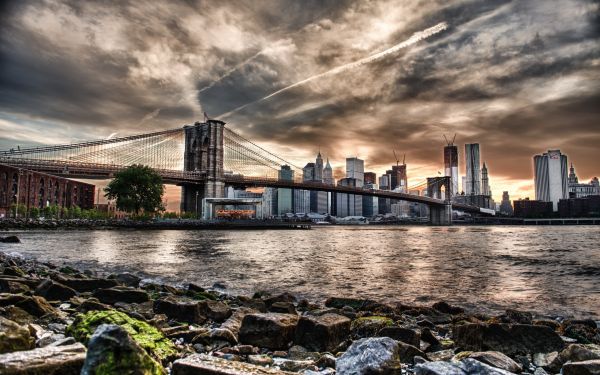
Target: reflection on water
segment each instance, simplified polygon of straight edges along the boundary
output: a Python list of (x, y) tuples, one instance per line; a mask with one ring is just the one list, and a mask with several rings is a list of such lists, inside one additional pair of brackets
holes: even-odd
[(321, 299), (333, 295), (360, 296), (383, 300), (428, 303), (442, 299), (471, 308), (495, 309), (509, 307), (533, 310), (542, 313), (550, 313), (600, 316), (600, 232), (597, 227), (574, 226), (546, 227), (378, 227), (374, 226), (336, 227), (318, 227), (310, 231), (279, 230), (251, 231), (157, 231), (145, 230), (43, 231), (15, 232), (22, 238), (23, 244), (0, 244), (0, 251), (16, 252), (45, 261), (70, 264), (84, 268), (98, 268), (107, 271), (130, 271), (171, 283), (190, 281), (209, 287), (218, 282), (225, 285), (230, 293), (249, 294), (256, 290), (289, 291), (311, 299)]

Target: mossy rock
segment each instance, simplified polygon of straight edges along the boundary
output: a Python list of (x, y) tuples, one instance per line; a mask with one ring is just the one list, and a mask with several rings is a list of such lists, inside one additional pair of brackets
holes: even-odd
[(377, 335), (377, 334), (382, 328), (387, 327), (394, 326), (394, 322), (391, 318), (380, 316), (367, 316), (358, 318), (352, 321), (351, 326), (351, 333), (354, 338), (372, 337)]
[(217, 300), (216, 296), (214, 294), (204, 291), (206, 292), (195, 292), (192, 296), (193, 299), (198, 300)]
[(453, 356), (452, 361), (455, 362), (459, 362), (469, 357), (473, 352), (474, 351), (461, 351)]
[(59, 271), (60, 272), (64, 274), (71, 275), (79, 274), (79, 271), (76, 269), (72, 267), (68, 266), (64, 266), (60, 268)]
[(174, 357), (177, 353), (174, 344), (167, 338), (156, 328), (147, 323), (133, 318), (124, 313), (114, 310), (101, 311), (93, 310), (83, 314), (79, 314), (73, 323), (67, 328), (66, 332), (86, 345), (97, 327), (102, 324), (115, 324), (121, 326), (128, 332), (135, 342), (143, 348), (148, 354), (162, 362), (167, 359)]

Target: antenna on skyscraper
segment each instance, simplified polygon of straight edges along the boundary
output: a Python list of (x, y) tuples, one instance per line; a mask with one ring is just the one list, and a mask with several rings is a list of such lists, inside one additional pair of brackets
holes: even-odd
[(451, 142), (450, 143), (444, 133), (443, 136), (448, 146), (449, 146), (453, 145), (456, 137), (456, 133), (455, 133), (453, 138)]

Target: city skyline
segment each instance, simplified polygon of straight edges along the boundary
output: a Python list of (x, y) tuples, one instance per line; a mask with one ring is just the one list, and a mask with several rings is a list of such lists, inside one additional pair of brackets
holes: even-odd
[[(239, 2), (207, 3), (200, 7), (195, 2), (142, 4), (56, 1), (38, 2), (9, 2), (3, 5), (0, 41), (0, 149), (26, 144), (52, 144), (133, 134), (156, 129), (173, 128), (202, 119), (203, 111), (214, 117), (248, 106), (222, 119), (231, 127), (300, 166), (313, 159), (317, 148), (331, 161), (337, 179), (344, 175), (343, 159), (354, 155), (366, 161), (366, 170), (381, 174), (395, 163), (392, 151), (407, 155), (408, 186), (444, 171), (443, 134), (457, 134), (459, 176), (465, 175), (464, 143), (480, 143), (495, 199), (500, 202), (502, 191), (509, 191), (512, 199), (534, 197), (532, 155), (559, 148), (577, 165), (579, 179), (586, 182), (598, 174), (595, 152), (600, 138), (598, 127), (600, 91), (598, 67), (598, 2), (565, 0), (554, 2), (465, 1), (423, 5), (413, 1), (347, 2), (268, 2), (250, 5)], [(257, 103), (260, 99), (306, 79), (389, 50), (422, 31), (443, 23), (447, 26), (435, 34), (385, 56), (290, 89)]]

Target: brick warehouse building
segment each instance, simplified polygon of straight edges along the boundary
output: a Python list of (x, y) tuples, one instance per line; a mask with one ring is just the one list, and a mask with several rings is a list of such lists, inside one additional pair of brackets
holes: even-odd
[(0, 218), (8, 216), (11, 205), (18, 203), (26, 206), (28, 210), (33, 207), (41, 209), (47, 206), (53, 205), (68, 208), (76, 205), (84, 209), (90, 209), (94, 208), (94, 204), (95, 186), (93, 185), (47, 174), (0, 164)]

